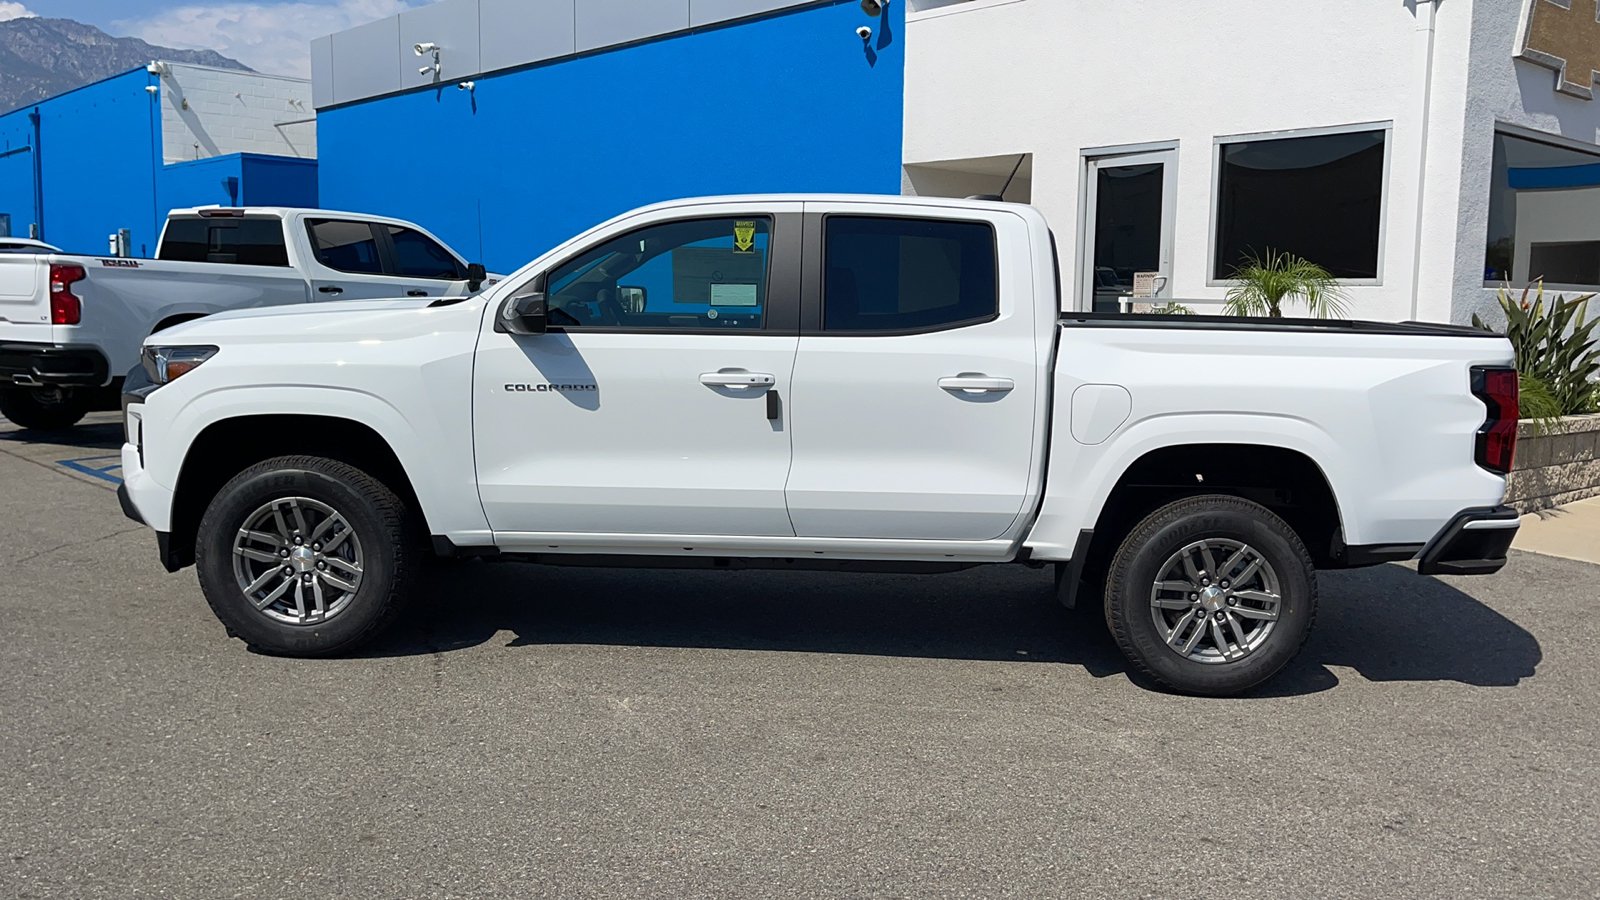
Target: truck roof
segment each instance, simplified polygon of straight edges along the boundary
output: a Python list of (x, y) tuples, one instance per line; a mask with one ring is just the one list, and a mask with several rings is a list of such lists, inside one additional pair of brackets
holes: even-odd
[(349, 217), (406, 224), (414, 224), (398, 218), (376, 214), (318, 208), (263, 206), (226, 207), (218, 205), (173, 209), (168, 214), (168, 218), (187, 216), (202, 216), (208, 213), (215, 214), (222, 211), (243, 216), (269, 216), (284, 218), (300, 214), (324, 217)]
[(865, 202), (943, 208), (1001, 209), (1032, 208), (1029, 204), (993, 200), (877, 194), (814, 193), (724, 195), (686, 198), (655, 203), (630, 211), (634, 213), (687, 206), (729, 203), (804, 202)]

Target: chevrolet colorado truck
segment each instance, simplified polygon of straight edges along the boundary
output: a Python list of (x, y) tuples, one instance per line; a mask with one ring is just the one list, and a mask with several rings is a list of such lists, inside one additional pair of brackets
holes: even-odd
[(1316, 570), (1416, 559), (1421, 574), (1487, 574), (1502, 568), (1518, 517), (1501, 503), (1514, 450), (1517, 380), (1505, 338), (1445, 325), (1061, 313), (1058, 265), (1048, 224), (1033, 207), (992, 202), (868, 196), (754, 196), (677, 201), (633, 211), (569, 240), (479, 296), (240, 310), (177, 326), (145, 341), (145, 380), (125, 392), (124, 512), (152, 529), (167, 569), (196, 565), (205, 597), (230, 634), (265, 652), (304, 656), (342, 654), (373, 638), (401, 609), (425, 556), (479, 556), (557, 564), (853, 569), (934, 572), (995, 564), (1054, 566), (1063, 604), (1096, 604), (1133, 665), (1167, 688), (1211, 696), (1245, 691), (1279, 672), (1306, 639), (1317, 603)]
[(76, 256), (34, 241), (24, 245), (29, 252), (0, 252), (0, 414), (22, 427), (48, 431), (69, 428), (91, 409), (116, 409), (122, 373), (138, 364), (142, 339), (172, 325), (224, 310), (319, 301), (390, 297), (457, 296), (478, 290), (487, 277), (422, 228), (403, 220), (311, 209), (205, 207), (171, 212), (152, 259)]

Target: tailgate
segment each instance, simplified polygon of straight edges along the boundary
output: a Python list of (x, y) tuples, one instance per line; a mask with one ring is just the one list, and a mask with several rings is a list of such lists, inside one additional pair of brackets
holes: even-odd
[(29, 254), (0, 254), (0, 342), (50, 343), (52, 339), (47, 289), (45, 282), (47, 267), (46, 257)]

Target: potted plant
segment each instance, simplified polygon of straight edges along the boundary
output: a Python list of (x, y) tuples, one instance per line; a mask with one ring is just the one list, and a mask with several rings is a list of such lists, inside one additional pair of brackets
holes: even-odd
[(1235, 267), (1230, 277), (1235, 283), (1227, 290), (1225, 311), (1230, 315), (1282, 317), (1284, 303), (1298, 300), (1305, 305), (1310, 316), (1318, 318), (1340, 318), (1346, 313), (1345, 296), (1336, 278), (1324, 268), (1296, 255), (1269, 249), (1263, 257), (1250, 252), (1241, 264)]

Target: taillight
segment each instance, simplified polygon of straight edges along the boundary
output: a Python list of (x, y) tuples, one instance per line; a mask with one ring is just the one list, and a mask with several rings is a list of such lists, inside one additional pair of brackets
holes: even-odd
[(50, 268), (50, 300), (52, 323), (58, 325), (75, 325), (81, 322), (81, 300), (71, 292), (71, 285), (84, 279), (86, 275), (84, 268), (76, 265), (52, 264)]
[(1476, 434), (1476, 463), (1484, 468), (1502, 474), (1509, 474), (1512, 468), (1518, 427), (1519, 394), (1518, 373), (1514, 368), (1481, 366), (1471, 369), (1471, 391), (1486, 405), (1488, 412), (1486, 421)]

